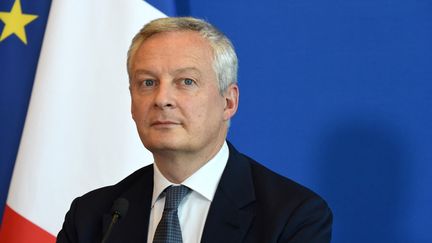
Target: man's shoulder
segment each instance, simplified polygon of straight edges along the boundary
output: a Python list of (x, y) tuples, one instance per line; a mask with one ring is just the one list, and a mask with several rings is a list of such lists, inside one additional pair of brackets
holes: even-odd
[(103, 187), (88, 192), (80, 197), (78, 198), (82, 202), (97, 202), (101, 200), (106, 201), (110, 201), (114, 200), (119, 197), (120, 197), (129, 190), (138, 184), (145, 178), (152, 178), (153, 172), (153, 164), (146, 166), (137, 170), (120, 181), (116, 184)]
[(250, 164), (252, 176), (255, 183), (256, 192), (260, 193), (265, 193), (267, 197), (275, 196), (282, 198), (280, 199), (286, 198), (292, 200), (294, 199), (303, 200), (310, 198), (320, 197), (315, 192), (301, 184), (289, 178), (279, 174), (268, 168), (264, 166), (264, 165), (245, 155), (241, 155), (246, 157)]
[(66, 215), (62, 230), (59, 232), (58, 236), (59, 242), (65, 242), (69, 239), (67, 242), (78, 242), (80, 238), (89, 239), (85, 242), (96, 242), (101, 234), (102, 226), (104, 222), (105, 216), (109, 217), (109, 213), (114, 201), (119, 198), (124, 198), (127, 200), (138, 198), (142, 198), (141, 195), (151, 195), (153, 174), (153, 168), (151, 164), (138, 170), (128, 176), (116, 184), (96, 189), (74, 199), (67, 214)]
[[(237, 202), (242, 203), (242, 210), (250, 212), (254, 214), (255, 220), (252, 227), (253, 239), (260, 238), (259, 242), (330, 242), (331, 233), (332, 215), (330, 208), (324, 199), (310, 189), (288, 178), (278, 174), (267, 168), (253, 159), (236, 151), (234, 147), (230, 144), (230, 158), (226, 168), (228, 169), (225, 174), (224, 191), (230, 198), (237, 198)], [(240, 194), (242, 198), (236, 197), (236, 192)]]
[[(326, 202), (319, 195), (309, 188), (289, 178), (275, 172), (248, 156), (239, 152), (230, 144), (230, 151), (233, 156), (233, 162), (247, 163), (252, 177), (255, 196), (261, 203), (271, 205), (277, 202), (295, 207), (306, 202), (311, 200), (318, 201), (326, 206)], [(273, 205), (276, 206), (283, 206), (281, 205)]]

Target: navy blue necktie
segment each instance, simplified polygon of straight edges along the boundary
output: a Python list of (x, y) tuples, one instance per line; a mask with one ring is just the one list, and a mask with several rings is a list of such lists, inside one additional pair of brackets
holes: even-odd
[(188, 187), (182, 185), (178, 186), (171, 186), (165, 189), (165, 196), (166, 194), (164, 210), (160, 221), (156, 229), (153, 241), (153, 243), (182, 243), (182, 237), (180, 225), (177, 212), (178, 212), (178, 207), (180, 203), (190, 190)]

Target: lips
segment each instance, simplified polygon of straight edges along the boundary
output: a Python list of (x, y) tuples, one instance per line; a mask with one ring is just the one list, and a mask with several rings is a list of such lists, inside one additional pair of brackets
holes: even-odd
[(160, 127), (168, 127), (178, 125), (180, 125), (180, 122), (167, 120), (158, 120), (153, 122), (152, 121), (151, 126)]

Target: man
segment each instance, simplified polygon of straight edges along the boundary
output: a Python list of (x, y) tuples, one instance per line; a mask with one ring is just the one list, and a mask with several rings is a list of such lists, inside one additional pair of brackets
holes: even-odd
[[(56, 242), (100, 242), (105, 235), (109, 242), (248, 242), (267, 243), (272, 242), (321, 243), (330, 242), (332, 215), (327, 205), (318, 195), (290, 180), (275, 174), (239, 152), (226, 140), (230, 119), (237, 111), (239, 99), (239, 89), (236, 83), (237, 75), (237, 58), (231, 43), (225, 36), (208, 23), (194, 18), (165, 18), (155, 20), (145, 26), (134, 38), (128, 54), (128, 69), (132, 102), (132, 116), (143, 144), (153, 154), (154, 164), (142, 168), (115, 185), (95, 190), (74, 200)], [(127, 212), (109, 231), (111, 218), (110, 209), (117, 198), (125, 198), (129, 204)], [(181, 189), (181, 196), (177, 197), (176, 205), (169, 209), (173, 199), (170, 193), (172, 188)], [(165, 237), (177, 238), (177, 241), (160, 240)]]

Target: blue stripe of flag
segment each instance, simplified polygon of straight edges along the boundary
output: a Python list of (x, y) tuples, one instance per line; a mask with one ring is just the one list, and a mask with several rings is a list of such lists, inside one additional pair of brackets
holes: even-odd
[[(32, 88), (36, 69), (47, 21), (49, 11), (51, 4), (51, 0), (21, 0), (22, 14), (30, 14), (39, 16), (25, 27), (27, 39), (27, 45), (22, 42), (17, 36), (13, 34), (0, 42), (0, 219), (2, 219), (6, 199), (12, 172), (16, 157), (22, 132)], [(17, 0), (2, 0), (0, 3), (0, 12), (10, 12), (14, 3)], [(0, 34), (2, 33), (5, 26), (4, 22), (0, 20)]]

